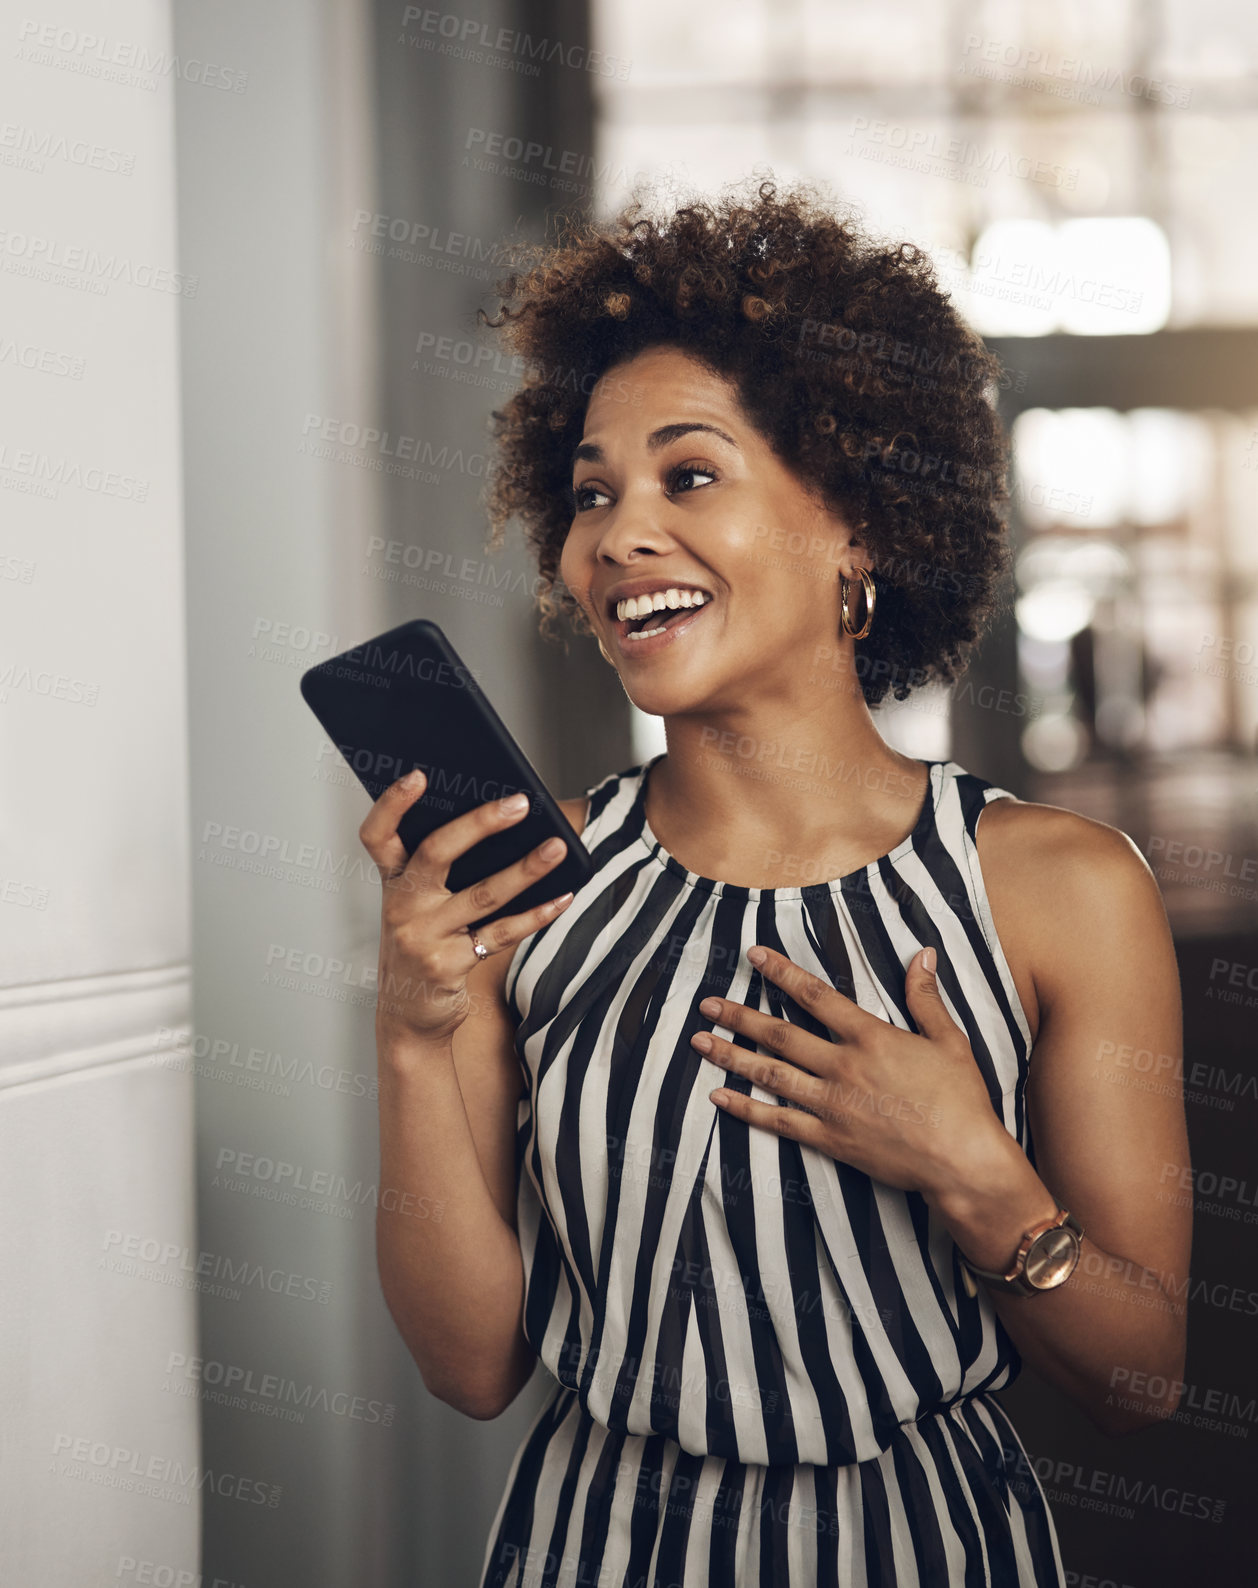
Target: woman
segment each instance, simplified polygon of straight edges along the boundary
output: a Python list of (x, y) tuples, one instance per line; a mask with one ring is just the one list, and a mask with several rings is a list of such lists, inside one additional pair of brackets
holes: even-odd
[(485, 1550), (482, 1585), (1062, 1584), (1054, 1524), (1019, 1438), (993, 1395), (1027, 1363), (1113, 1434), (1171, 1415), (1175, 1397), (1119, 1406), (1112, 1384), (1182, 1379), (1189, 1216), (1155, 1200), (1160, 1166), (1187, 1162), (1183, 1105), (1164, 1093), (1122, 1088), (1121, 1052), (1179, 1053), (1177, 966), (1152, 873), (1123, 833), (1060, 809), (1024, 803), (958, 766), (900, 755), (880, 737), (869, 707), (959, 674), (1003, 575), (1004, 442), (988, 396), (999, 368), (950, 308), (921, 254), (874, 244), (807, 193), (756, 194), (579, 231), (505, 286), (504, 326), (531, 375), (496, 419), (500, 459), (489, 502), (497, 529), (519, 514), (538, 556), (546, 621), (561, 609), (594, 634), (636, 706), (664, 718), (667, 752), (563, 802), (597, 869), (578, 895), (468, 931), (558, 861), (547, 849), (456, 895), (443, 886), (452, 860), (517, 815), (496, 802), (443, 825), (407, 861), (395, 827), (422, 787), (395, 786), (374, 805), (361, 837), (385, 877), (378, 1021), (383, 1179), (445, 1203), (440, 1223), (380, 1211), (378, 1261), (387, 1302), (433, 1393), (478, 1419), (500, 1415), (541, 1360), (556, 1382), (516, 1456)]

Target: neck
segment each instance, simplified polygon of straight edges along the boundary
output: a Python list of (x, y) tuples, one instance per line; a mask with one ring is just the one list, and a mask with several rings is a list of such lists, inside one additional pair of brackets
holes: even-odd
[(825, 880), (879, 857), (912, 831), (929, 786), (928, 766), (889, 747), (878, 732), (863, 696), (856, 692), (827, 703), (827, 710), (751, 709), (732, 714), (665, 717), (666, 755), (649, 774), (647, 821), (662, 845), (692, 871), (754, 886), (775, 886), (780, 873), (796, 871), (795, 881)]

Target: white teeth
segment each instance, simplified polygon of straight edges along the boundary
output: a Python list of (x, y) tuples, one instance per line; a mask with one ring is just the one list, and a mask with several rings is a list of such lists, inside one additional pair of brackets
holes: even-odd
[(709, 597), (706, 592), (688, 587), (670, 587), (664, 590), (625, 599), (617, 603), (616, 614), (618, 619), (623, 620), (644, 616), (652, 611), (702, 605)]
[[(656, 611), (681, 609), (701, 606), (712, 598), (705, 592), (684, 587), (670, 587), (665, 590), (654, 592), (635, 598), (629, 598), (618, 603), (616, 609), (618, 618), (629, 620)], [(626, 637), (631, 640), (640, 640), (664, 632), (664, 624), (647, 629), (629, 631)]]

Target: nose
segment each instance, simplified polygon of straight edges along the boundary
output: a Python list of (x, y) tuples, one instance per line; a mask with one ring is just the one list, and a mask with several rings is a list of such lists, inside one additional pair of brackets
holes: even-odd
[(640, 554), (661, 555), (674, 548), (674, 543), (663, 523), (668, 502), (653, 499), (647, 493), (627, 492), (603, 526), (596, 548), (596, 555), (600, 564), (624, 564)]

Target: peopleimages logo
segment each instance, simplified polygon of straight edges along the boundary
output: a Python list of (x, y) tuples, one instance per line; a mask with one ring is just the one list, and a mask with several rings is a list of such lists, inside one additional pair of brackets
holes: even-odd
[(146, 502), (149, 490), (149, 481), (143, 477), (133, 476), (91, 464), (84, 465), (78, 459), (52, 456), (29, 448), (10, 448), (7, 442), (0, 441), (0, 473), (13, 473), (53, 489), (42, 493), (55, 497), (63, 486), (120, 499)]
[(1194, 1519), (1220, 1523), (1226, 1510), (1227, 1500), (1146, 1479), (1101, 1469), (1090, 1470), (1068, 1459), (1054, 1461), (1049, 1455), (1032, 1456), (1017, 1448), (1006, 1446), (1001, 1449), (1005, 1467), (1026, 1488), (1032, 1475), (1048, 1487), (1050, 1498), (1056, 1503), (1066, 1503), (1131, 1519), (1135, 1516), (1134, 1507), (1141, 1506)]
[(1014, 41), (985, 38), (978, 34), (968, 34), (960, 71), (993, 78), (999, 74), (1003, 80), (1038, 87), (1037, 79), (1059, 91), (1067, 83), (1078, 89), (1082, 103), (1100, 104), (1100, 92), (1115, 92), (1185, 109), (1191, 101), (1191, 89), (1139, 73), (1131, 73), (1119, 67), (1095, 64), (1077, 56), (1064, 56), (1052, 51)]
[(58, 271), (65, 277), (81, 276), (104, 294), (113, 281), (159, 292), (190, 297), (196, 296), (199, 277), (99, 250), (85, 245), (65, 243), (58, 239), (0, 229), (0, 257), (6, 269), (11, 269), (9, 261), (24, 263), (35, 273)]
[(106, 1486), (189, 1504), (195, 1489), (275, 1509), (280, 1504), (282, 1487), (232, 1473), (220, 1472), (195, 1464), (187, 1468), (180, 1459), (144, 1453), (121, 1446), (64, 1433), (55, 1436), (53, 1445), (54, 1469), (60, 1476), (83, 1477)]
[(118, 1560), (111, 1582), (127, 1582), (144, 1585), (148, 1588), (247, 1588), (243, 1582), (217, 1575), (207, 1576), (197, 1569), (122, 1554)]
[(222, 1147), (217, 1154), (211, 1187), (267, 1195), (268, 1199), (319, 1212), (333, 1211), (344, 1217), (353, 1217), (353, 1204), (398, 1212), (414, 1217), (441, 1220), (446, 1202), (388, 1186), (382, 1190), (373, 1182), (365, 1184), (360, 1178), (351, 1183), (343, 1173), (327, 1169), (315, 1169), (268, 1156), (244, 1152), (232, 1147)]
[[(177, 1242), (163, 1242), (155, 1238), (110, 1229), (105, 1236), (100, 1266), (131, 1277), (155, 1278), (176, 1288), (204, 1289), (203, 1280), (224, 1280), (228, 1286), (252, 1287), (260, 1291), (327, 1304), (332, 1297), (333, 1283), (279, 1269), (265, 1269), (262, 1264), (206, 1251), (196, 1251)], [(185, 1287), (184, 1275), (192, 1276)], [(240, 1299), (238, 1290), (230, 1299)]]
[[(477, 18), (408, 5), (403, 10), (402, 29), (418, 24), (418, 33), (438, 36), (459, 55), (484, 63), (493, 56), (515, 57), (535, 75), (537, 60), (624, 81), (629, 78), (632, 62), (580, 44), (566, 44), (560, 39), (534, 38), (531, 34), (500, 26), (495, 29), (490, 23)], [(427, 40), (415, 40), (427, 47), (435, 47), (435, 37), (431, 46)]]
[[(342, 1391), (330, 1392), (311, 1383), (300, 1384), (281, 1375), (257, 1372), (252, 1368), (171, 1352), (168, 1357), (165, 1370), (167, 1381), (175, 1380), (180, 1392), (197, 1393), (200, 1385), (225, 1393), (206, 1397), (244, 1409), (260, 1410), (269, 1415), (287, 1416), (286, 1420), (303, 1421), (305, 1411), (317, 1410), (348, 1419), (391, 1426), (396, 1405)], [(251, 1407), (248, 1396), (257, 1397)]]
[(1216, 1388), (1203, 1388), (1182, 1380), (1173, 1380), (1120, 1366), (1111, 1370), (1110, 1389), (1120, 1391), (1120, 1405), (1133, 1409), (1161, 1399), (1173, 1390), (1178, 1403), (1173, 1419), (1214, 1430), (1239, 1433), (1241, 1437), (1248, 1437), (1249, 1426), (1258, 1421), (1258, 1402), (1252, 1394), (1245, 1399), (1235, 1391)]
[(193, 58), (173, 56), (163, 50), (151, 51), (143, 45), (51, 22), (26, 19), (19, 24), (17, 58), (37, 64), (52, 65), (84, 75), (152, 91), (164, 76), (226, 92), (244, 93), (249, 74), (230, 67)]

